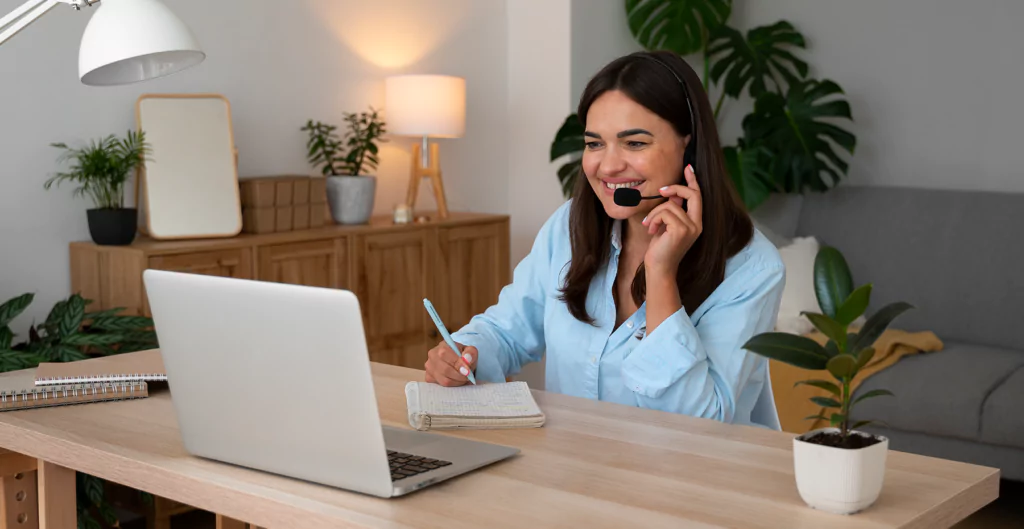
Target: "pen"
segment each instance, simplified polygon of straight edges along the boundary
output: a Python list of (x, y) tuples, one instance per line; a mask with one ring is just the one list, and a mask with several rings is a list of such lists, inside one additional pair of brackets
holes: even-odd
[(476, 380), (471, 368), (462, 356), (461, 352), (447, 330), (429, 299), (424, 298), (423, 302), (425, 307), (438, 330), (449, 347), (458, 354), (461, 362), (466, 365), (469, 381), (476, 386)]

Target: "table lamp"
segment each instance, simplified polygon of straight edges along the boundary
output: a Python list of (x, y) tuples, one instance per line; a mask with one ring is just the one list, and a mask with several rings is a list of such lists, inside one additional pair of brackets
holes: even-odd
[[(79, 77), (83, 84), (97, 86), (128, 84), (168, 75), (198, 64), (205, 59), (205, 54), (186, 25), (165, 6), (157, 0), (103, 0), (84, 31), (79, 50)], [(0, 45), (60, 3), (67, 4), (78, 10), (83, 6), (92, 6), (101, 0), (30, 0), (0, 19)]]
[(390, 133), (395, 134), (422, 137), (422, 142), (413, 146), (412, 167), (406, 203), (413, 210), (417, 198), (420, 180), (425, 177), (430, 177), (437, 205), (439, 217), (443, 219), (449, 217), (441, 175), (438, 144), (428, 142), (428, 138), (459, 138), (465, 133), (465, 79), (457, 77), (440, 75), (400, 75), (387, 77), (385, 89), (387, 126)]

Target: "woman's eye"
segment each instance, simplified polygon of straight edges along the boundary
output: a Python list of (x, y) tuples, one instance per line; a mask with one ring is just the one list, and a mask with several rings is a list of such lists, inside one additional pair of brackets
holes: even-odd
[(585, 147), (589, 149), (594, 149), (599, 147), (600, 146), (600, 142), (594, 141), (590, 141), (592, 142), (587, 142), (585, 143)]
[(628, 141), (627, 144), (630, 148), (640, 148), (646, 145), (646, 143), (645, 142), (637, 141)]

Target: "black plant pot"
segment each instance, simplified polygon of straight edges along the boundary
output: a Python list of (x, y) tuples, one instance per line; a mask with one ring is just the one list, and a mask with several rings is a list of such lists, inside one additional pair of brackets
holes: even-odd
[(133, 242), (137, 228), (137, 210), (133, 208), (111, 209), (107, 208), (87, 209), (87, 216), (90, 233), (93, 241), (99, 245), (127, 245)]

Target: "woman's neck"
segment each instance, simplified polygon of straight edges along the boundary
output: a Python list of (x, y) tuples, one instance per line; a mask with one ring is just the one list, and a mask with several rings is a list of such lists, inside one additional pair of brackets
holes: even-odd
[(635, 216), (629, 218), (624, 221), (625, 226), (622, 232), (622, 247), (628, 253), (639, 252), (641, 256), (645, 254), (652, 237), (647, 231), (647, 227), (642, 224), (643, 218)]

